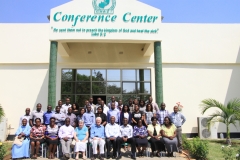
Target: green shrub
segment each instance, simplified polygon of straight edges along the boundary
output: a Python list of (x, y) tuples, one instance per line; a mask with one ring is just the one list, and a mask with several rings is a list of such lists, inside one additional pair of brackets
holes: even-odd
[(236, 160), (240, 160), (240, 148), (237, 152), (236, 156)]
[(226, 147), (224, 146), (222, 146), (222, 150), (223, 158), (226, 160), (234, 160), (236, 158), (234, 152), (234, 150), (230, 145)]
[(1, 141), (0, 144), (0, 160), (3, 160), (4, 157), (6, 152), (6, 148), (5, 143), (4, 145)]

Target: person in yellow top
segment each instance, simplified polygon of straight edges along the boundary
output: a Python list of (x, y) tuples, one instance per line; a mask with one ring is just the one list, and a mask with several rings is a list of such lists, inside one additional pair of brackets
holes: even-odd
[(177, 144), (178, 142), (176, 136), (176, 129), (177, 129), (175, 125), (174, 125), (169, 117), (165, 117), (164, 120), (164, 125), (162, 125), (161, 132), (161, 134), (165, 143), (166, 149), (167, 147), (168, 157), (172, 157), (173, 156), (173, 152), (178, 152)]
[(155, 117), (153, 117), (151, 118), (152, 124), (149, 124), (147, 128), (148, 132), (148, 141), (151, 145), (151, 151), (152, 149), (151, 157), (154, 157), (154, 153), (157, 149), (157, 154), (160, 158), (160, 151), (165, 151), (165, 147), (163, 141), (161, 139), (161, 135), (160, 130), (161, 132), (161, 127), (158, 123), (157, 125), (157, 118)]

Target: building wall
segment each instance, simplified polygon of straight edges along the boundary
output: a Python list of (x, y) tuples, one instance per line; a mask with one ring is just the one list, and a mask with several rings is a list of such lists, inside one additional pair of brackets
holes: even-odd
[[(240, 80), (240, 61), (239, 57), (240, 53), (240, 24), (161, 24), (161, 35), (158, 39), (162, 41), (163, 74), (164, 100), (169, 111), (179, 101), (184, 105), (183, 112), (187, 119), (187, 121), (183, 128), (183, 133), (197, 133), (197, 117), (201, 116), (199, 105), (204, 98), (214, 98), (226, 104), (229, 99), (236, 97), (240, 97), (240, 92), (237, 87)], [(23, 114), (26, 107), (34, 108), (38, 102), (43, 103), (43, 109), (46, 110), (47, 100), (48, 78), (49, 48), (49, 24), (0, 24), (0, 44), (1, 48), (0, 57), (0, 75), (2, 75), (0, 86), (0, 102), (4, 108), (7, 117), (12, 128), (11, 135), (15, 132), (18, 124), (19, 118)], [(89, 55), (84, 52), (89, 49), (85, 47), (81, 52), (79, 45), (85, 45), (81, 44), (70, 43), (71, 52), (70, 57), (62, 57), (58, 56), (57, 79), (57, 100), (60, 99), (60, 90), (61, 68), (151, 68), (152, 76), (152, 92), (154, 97), (155, 90), (154, 61), (154, 56), (147, 57), (143, 57), (139, 50), (145, 44), (120, 44), (113, 44), (96, 44), (89, 48), (94, 48), (93, 53)], [(217, 131), (222, 132), (226, 129), (221, 125)], [(120, 55), (118, 50), (124, 50), (124, 54)], [(232, 132), (238, 132), (235, 128), (231, 127)], [(208, 111), (204, 116), (210, 115), (211, 111)], [(96, 48), (104, 46), (101, 50)]]

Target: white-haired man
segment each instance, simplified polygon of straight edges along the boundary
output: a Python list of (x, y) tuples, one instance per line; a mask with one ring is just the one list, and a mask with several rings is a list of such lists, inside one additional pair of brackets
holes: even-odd
[(96, 124), (93, 124), (91, 127), (90, 142), (92, 143), (93, 151), (93, 158), (92, 156), (91, 160), (95, 160), (97, 157), (97, 146), (99, 145), (100, 152), (100, 156), (101, 156), (100, 160), (104, 160), (104, 153), (105, 137), (104, 127), (105, 126), (101, 125), (101, 121), (102, 121), (101, 117), (97, 117), (96, 120)]

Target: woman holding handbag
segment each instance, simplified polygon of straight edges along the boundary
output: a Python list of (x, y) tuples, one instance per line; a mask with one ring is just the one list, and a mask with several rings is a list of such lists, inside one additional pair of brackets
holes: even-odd
[(24, 118), (23, 120), (22, 118), (22, 125), (20, 126), (19, 127), (16, 133), (16, 135), (13, 146), (12, 147), (12, 159), (24, 158), (28, 158), (29, 156), (29, 142), (30, 144), (29, 136), (31, 128), (27, 123), (28, 120)]

